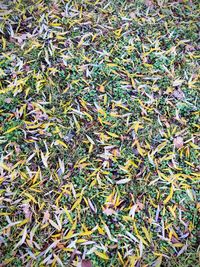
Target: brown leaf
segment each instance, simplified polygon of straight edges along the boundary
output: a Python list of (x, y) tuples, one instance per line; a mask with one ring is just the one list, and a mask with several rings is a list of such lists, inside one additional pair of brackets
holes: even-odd
[(183, 146), (183, 138), (181, 137), (177, 137), (173, 139), (175, 140), (173, 142), (175, 147), (178, 148), (182, 148)]
[(82, 260), (81, 265), (81, 267), (92, 267), (92, 264), (90, 260)]
[(111, 152), (115, 157), (119, 157), (120, 156), (120, 152), (118, 148), (114, 148), (114, 150), (113, 148)]
[(138, 207), (137, 210), (137, 211), (145, 209), (144, 208), (144, 204), (138, 200), (136, 202)]
[(65, 247), (62, 243), (58, 243), (57, 246), (59, 249), (64, 249)]
[(109, 208), (103, 208), (103, 213), (107, 215), (108, 216), (116, 213), (115, 212), (113, 209)]
[(100, 85), (98, 90), (100, 91), (98, 92), (104, 93), (105, 91), (105, 87), (102, 85)]

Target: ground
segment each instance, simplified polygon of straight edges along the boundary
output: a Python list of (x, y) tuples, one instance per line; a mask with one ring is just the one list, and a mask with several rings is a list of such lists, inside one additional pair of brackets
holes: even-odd
[(0, 266), (64, 266), (101, 267), (178, 266), (182, 267), (197, 266), (199, 259), (199, 228), (198, 213), (200, 209), (198, 147), (199, 135), (199, 96), (198, 63), (200, 55), (198, 24), (199, 8), (198, 1), (167, 1), (83, 0), (48, 0), (5, 0), (0, 3), (0, 174)]

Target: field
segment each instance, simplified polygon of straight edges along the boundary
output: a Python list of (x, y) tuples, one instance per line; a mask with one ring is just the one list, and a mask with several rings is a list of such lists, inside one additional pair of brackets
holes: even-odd
[(199, 29), (199, 19), (200, 7), (198, 1), (138, 0), (134, 1), (122, 0), (5, 0), (0, 2), (0, 267), (24, 266), (33, 267), (37, 266), (112, 267), (193, 267), (199, 264), (200, 225), (199, 214), (200, 209), (199, 120), (199, 60), (200, 56)]

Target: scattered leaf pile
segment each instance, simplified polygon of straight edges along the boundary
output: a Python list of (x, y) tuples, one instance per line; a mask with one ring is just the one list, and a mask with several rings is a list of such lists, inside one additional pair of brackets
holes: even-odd
[(0, 178), (0, 266), (65, 266), (94, 267), (121, 266), (127, 267), (142, 266), (198, 266), (199, 235), (200, 233), (198, 215), (200, 209), (199, 180), (199, 95), (198, 64), (200, 53), (198, 25), (199, 11), (198, 1), (186, 0), (179, 1), (149, 0), (145, 1), (103, 0), (5, 0), (0, 2)]

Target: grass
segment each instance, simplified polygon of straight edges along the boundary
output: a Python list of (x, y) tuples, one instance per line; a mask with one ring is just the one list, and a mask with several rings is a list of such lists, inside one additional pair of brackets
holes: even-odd
[(0, 208), (0, 266), (80, 266), (84, 267), (113, 266), (133, 267), (137, 266), (194, 266), (199, 264), (199, 212), (200, 208), (199, 179), (199, 65), (198, 21), (199, 7), (198, 1), (107, 1), (15, 0), (0, 3), (0, 52)]

